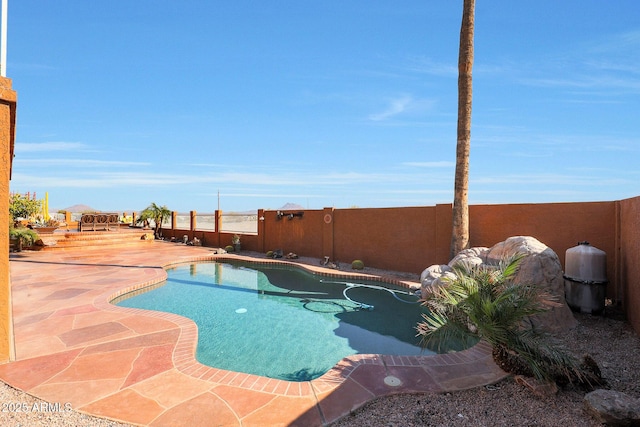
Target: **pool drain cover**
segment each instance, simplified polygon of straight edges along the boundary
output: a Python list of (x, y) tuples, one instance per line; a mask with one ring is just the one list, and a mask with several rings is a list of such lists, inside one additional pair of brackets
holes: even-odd
[(394, 376), (388, 376), (384, 378), (384, 383), (389, 386), (396, 387), (401, 385), (402, 383), (399, 378), (398, 378)]
[(245, 308), (239, 308), (234, 311), (239, 314), (246, 313), (247, 311), (247, 309)]

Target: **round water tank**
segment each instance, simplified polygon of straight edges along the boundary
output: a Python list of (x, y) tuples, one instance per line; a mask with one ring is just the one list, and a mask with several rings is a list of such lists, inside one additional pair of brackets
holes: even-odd
[(566, 301), (571, 308), (584, 313), (598, 314), (604, 310), (607, 280), (606, 271), (606, 253), (592, 246), (586, 242), (579, 242), (578, 246), (568, 249), (565, 255), (565, 287)]

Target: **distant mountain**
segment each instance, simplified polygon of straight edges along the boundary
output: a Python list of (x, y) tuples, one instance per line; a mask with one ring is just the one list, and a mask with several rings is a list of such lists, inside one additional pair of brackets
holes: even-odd
[(87, 205), (82, 204), (78, 204), (62, 209), (58, 209), (73, 213), (92, 212), (99, 212), (99, 211)]
[(280, 208), (280, 210), (303, 210), (306, 209), (302, 206), (298, 204), (292, 203), (286, 203), (285, 205)]

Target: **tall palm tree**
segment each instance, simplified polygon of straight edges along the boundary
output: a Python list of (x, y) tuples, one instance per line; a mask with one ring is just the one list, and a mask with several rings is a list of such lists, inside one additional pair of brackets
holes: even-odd
[(468, 185), (471, 130), (472, 95), (472, 71), (474, 56), (474, 42), (475, 0), (463, 0), (463, 14), (460, 37), (458, 68), (459, 72), (458, 79), (458, 110), (456, 160), (453, 211), (453, 221), (450, 258), (454, 257), (457, 253), (469, 246), (469, 230)]

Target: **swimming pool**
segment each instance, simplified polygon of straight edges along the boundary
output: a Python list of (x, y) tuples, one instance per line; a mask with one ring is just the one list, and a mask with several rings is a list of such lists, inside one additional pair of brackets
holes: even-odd
[(352, 282), (315, 275), (298, 268), (225, 262), (200, 262), (173, 267), (167, 270), (168, 278), (161, 286), (135, 296), (125, 295), (112, 302), (117, 305), (175, 313), (192, 319), (198, 327), (198, 342), (196, 358), (199, 362), (213, 367), (292, 381), (307, 381), (321, 376), (343, 358), (355, 354), (415, 355), (433, 353), (428, 350), (421, 350), (414, 326), (420, 321), (423, 310), (417, 299), (406, 289), (378, 282)]

